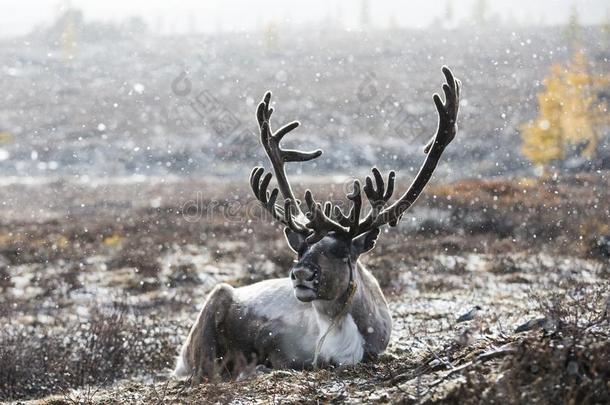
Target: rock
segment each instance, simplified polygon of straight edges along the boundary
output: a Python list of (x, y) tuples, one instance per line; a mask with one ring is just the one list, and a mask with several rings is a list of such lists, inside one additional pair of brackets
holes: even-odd
[(610, 259), (610, 235), (605, 235), (599, 237), (593, 241), (592, 245), (593, 245), (591, 250), (594, 255), (603, 258)]

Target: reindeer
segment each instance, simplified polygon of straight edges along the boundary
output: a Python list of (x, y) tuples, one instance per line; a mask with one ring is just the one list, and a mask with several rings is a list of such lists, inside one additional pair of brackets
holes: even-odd
[[(285, 164), (289, 162), (306, 162), (321, 156), (322, 150), (307, 152), (281, 149), (280, 143), (284, 136), (299, 126), (298, 122), (292, 122), (272, 133), (270, 119), (273, 109), (270, 105), (271, 93), (267, 92), (258, 107), (256, 115), (260, 129), (261, 142), (275, 172), (278, 188), (267, 191), (273, 175), (261, 167), (254, 168), (249, 179), (254, 195), (275, 220), (284, 225), (284, 233), (289, 246), (297, 256), (287, 278), (267, 280), (236, 289), (222, 282), (210, 292), (181, 350), (174, 373), (178, 378), (191, 376), (198, 382), (215, 376), (220, 364), (230, 373), (235, 370), (238, 358), (265, 368), (281, 368), (304, 369), (326, 365), (349, 365), (375, 358), (387, 348), (393, 323), (386, 300), (374, 275), (363, 266), (358, 258), (374, 248), (382, 226), (395, 227), (405, 212), (416, 200), (430, 179), (445, 148), (456, 136), (460, 91), (460, 83), (446, 66), (442, 68), (446, 81), (443, 85), (445, 103), (437, 93), (432, 96), (439, 116), (436, 134), (424, 148), (426, 158), (414, 181), (403, 195), (389, 206), (389, 202), (394, 190), (395, 172), (390, 171), (386, 182), (377, 167), (372, 169), (372, 176), (367, 176), (363, 188), (358, 180), (353, 181), (353, 190), (347, 196), (351, 206), (347, 216), (337, 204), (316, 202), (310, 190), (305, 191), (304, 205), (296, 199), (285, 172)], [(369, 212), (362, 217), (363, 199), (362, 190), (368, 199)], [(284, 199), (283, 204), (277, 202), (280, 191)]]

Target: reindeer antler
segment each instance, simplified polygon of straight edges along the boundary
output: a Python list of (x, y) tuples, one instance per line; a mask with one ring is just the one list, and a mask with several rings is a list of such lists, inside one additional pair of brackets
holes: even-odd
[[(459, 108), (460, 84), (459, 80), (455, 79), (450, 69), (444, 65), (443, 70), (447, 83), (443, 84), (445, 99), (444, 104), (438, 94), (434, 94), (433, 98), (439, 115), (438, 127), (435, 135), (423, 150), (428, 155), (417, 176), (407, 191), (394, 203), (390, 207), (385, 207), (394, 192), (395, 172), (390, 170), (386, 187), (383, 177), (377, 167), (372, 169), (373, 179), (367, 175), (364, 190), (370, 205), (370, 209), (363, 222), (355, 222), (352, 212), (346, 217), (338, 206), (334, 208), (335, 217), (340, 224), (349, 227), (349, 235), (353, 237), (384, 225), (396, 226), (402, 215), (415, 201), (420, 194), (431, 177), (445, 148), (454, 138), (457, 132), (457, 119)], [(353, 210), (360, 212), (361, 199), (354, 200), (352, 195), (347, 196), (353, 203)], [(355, 192), (359, 185), (356, 180), (354, 187)]]
[[(436, 134), (423, 150), (427, 156), (419, 172), (407, 191), (391, 206), (385, 207), (394, 192), (395, 172), (390, 171), (386, 185), (380, 171), (375, 166), (372, 170), (372, 178), (368, 175), (363, 188), (370, 205), (370, 209), (364, 220), (360, 220), (362, 205), (362, 190), (359, 180), (354, 180), (352, 192), (346, 196), (353, 204), (347, 216), (338, 206), (333, 207), (329, 201), (322, 204), (315, 201), (310, 190), (305, 192), (305, 200), (308, 210), (307, 215), (303, 214), (286, 177), (284, 166), (285, 162), (302, 162), (314, 159), (321, 155), (322, 151), (305, 152), (294, 150), (283, 150), (279, 145), (282, 138), (289, 132), (298, 127), (299, 123), (295, 121), (284, 126), (274, 133), (270, 131), (269, 122), (273, 109), (269, 107), (271, 93), (267, 92), (258, 107), (257, 114), (261, 135), (261, 141), (276, 173), (278, 186), (285, 200), (283, 209), (276, 205), (278, 190), (274, 189), (269, 193), (267, 189), (273, 175), (268, 172), (263, 178), (264, 168), (257, 167), (252, 171), (250, 179), (253, 191), (264, 207), (278, 220), (294, 231), (309, 235), (306, 240), (312, 244), (328, 233), (333, 232), (351, 238), (387, 224), (396, 226), (402, 215), (415, 201), (430, 179), (446, 146), (453, 140), (457, 132), (457, 119), (459, 108), (460, 84), (448, 67), (443, 66), (442, 70), (447, 82), (443, 86), (445, 102), (435, 93), (433, 97), (439, 116)], [(296, 215), (292, 214), (293, 209), (297, 211)], [(303, 222), (303, 216), (308, 220)]]
[(416, 200), (430, 179), (437, 165), (444, 150), (454, 138), (457, 132), (457, 120), (459, 109), (460, 88), (461, 84), (447, 66), (443, 66), (442, 70), (447, 82), (442, 86), (445, 97), (444, 104), (439, 95), (435, 93), (433, 98), (439, 116), (437, 130), (435, 135), (424, 148), (424, 152), (427, 156), (419, 172), (407, 191), (394, 203), (389, 207), (385, 208), (375, 219), (371, 225), (371, 228), (379, 227), (385, 224), (395, 226), (403, 214)]
[[(308, 235), (308, 240), (311, 244), (320, 239), (326, 233), (332, 231), (346, 231), (343, 227), (330, 219), (322, 209), (321, 205), (315, 202), (310, 191), (306, 190), (305, 199), (309, 210), (307, 214), (308, 222), (303, 221), (304, 215), (288, 181), (284, 167), (286, 162), (304, 162), (317, 158), (323, 153), (320, 149), (308, 152), (295, 150), (285, 150), (280, 147), (280, 143), (283, 137), (301, 124), (296, 120), (282, 127), (274, 133), (270, 130), (270, 118), (273, 112), (273, 108), (269, 106), (272, 92), (267, 92), (257, 109), (257, 118), (260, 129), (261, 142), (274, 170), (279, 189), (285, 200), (283, 209), (276, 205), (278, 189), (273, 189), (270, 194), (267, 189), (272, 177), (272, 173), (268, 173), (261, 179), (265, 169), (257, 166), (251, 173), (250, 179), (252, 190), (265, 209), (271, 213), (274, 218), (294, 231)], [(294, 216), (292, 210), (297, 210)]]
[(261, 142), (273, 167), (277, 177), (278, 185), (285, 199), (290, 199), (295, 206), (297, 206), (295, 197), (286, 176), (284, 165), (287, 162), (305, 162), (316, 158), (323, 154), (321, 150), (306, 152), (294, 150), (285, 150), (280, 147), (280, 143), (283, 137), (301, 124), (296, 120), (282, 127), (274, 133), (271, 132), (270, 125), (270, 119), (274, 109), (269, 106), (272, 92), (267, 92), (257, 109), (257, 118), (260, 128)]

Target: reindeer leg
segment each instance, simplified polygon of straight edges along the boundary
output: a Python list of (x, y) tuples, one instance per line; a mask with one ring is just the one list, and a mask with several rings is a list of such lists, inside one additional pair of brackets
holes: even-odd
[(221, 343), (222, 339), (220, 327), (224, 320), (228, 309), (234, 301), (233, 287), (223, 283), (216, 286), (209, 294), (204, 305), (181, 350), (174, 373), (178, 377), (192, 377), (194, 383), (201, 383), (204, 377), (213, 378), (218, 374), (217, 359), (223, 355), (225, 351)]

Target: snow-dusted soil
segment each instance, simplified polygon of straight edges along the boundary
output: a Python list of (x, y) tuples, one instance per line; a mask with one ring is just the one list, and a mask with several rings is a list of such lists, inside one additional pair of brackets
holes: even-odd
[[(606, 181), (604, 175), (565, 180), (565, 184), (522, 183), (518, 182), (457, 184), (431, 188), (412, 218), (406, 218), (402, 226), (383, 235), (375, 252), (361, 260), (376, 274), (390, 302), (394, 322), (392, 338), (387, 352), (375, 362), (349, 367), (301, 372), (282, 369), (262, 375), (247, 367), (232, 381), (211, 381), (198, 387), (168, 378), (177, 349), (209, 290), (220, 281), (242, 286), (265, 278), (286, 276), (291, 261), (279, 229), (244, 209), (253, 206), (245, 190), (222, 184), (187, 183), (104, 186), (100, 188), (80, 188), (51, 185), (5, 186), (0, 233), (0, 400), (38, 401), (42, 403), (143, 403), (398, 402), (491, 402), (604, 402), (609, 396), (610, 356), (608, 310), (610, 264), (592, 241), (607, 227), (608, 199), (601, 187)], [(482, 207), (507, 218), (512, 211), (513, 224), (500, 230), (497, 222), (489, 229), (470, 204), (475, 194)], [(556, 211), (566, 224), (552, 231), (523, 217), (528, 212), (545, 220), (543, 208)], [(569, 201), (569, 191), (582, 194), (583, 189), (595, 189), (596, 203)], [(457, 323), (456, 319), (477, 305), (482, 308), (473, 320)], [(547, 319), (524, 333), (514, 331), (526, 322), (543, 317)], [(189, 201), (197, 199), (202, 192), (197, 210), (190, 211)], [(468, 216), (460, 217), (454, 211), (471, 206)], [(446, 190), (454, 190), (449, 204), (443, 203)], [(557, 198), (544, 198), (544, 191)]]

